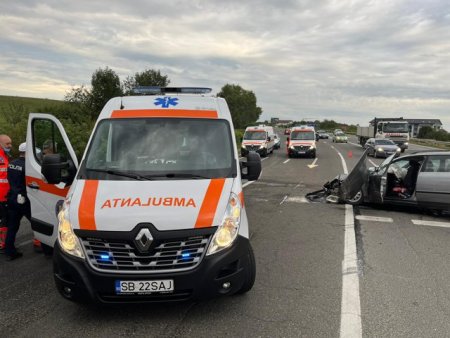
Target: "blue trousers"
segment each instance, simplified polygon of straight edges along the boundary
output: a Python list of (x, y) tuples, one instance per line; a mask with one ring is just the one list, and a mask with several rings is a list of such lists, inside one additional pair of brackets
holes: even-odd
[(15, 243), (16, 235), (19, 229), (21, 220), (24, 216), (30, 221), (31, 215), (30, 205), (28, 201), (22, 205), (12, 203), (8, 205), (8, 211), (7, 226), (8, 228), (5, 243), (5, 255), (14, 255), (17, 251), (15, 247)]

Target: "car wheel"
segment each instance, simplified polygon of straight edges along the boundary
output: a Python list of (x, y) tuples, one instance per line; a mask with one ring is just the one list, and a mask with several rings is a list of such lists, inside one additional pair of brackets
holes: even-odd
[(245, 278), (244, 282), (240, 290), (235, 293), (237, 294), (243, 294), (251, 290), (254, 284), (256, 275), (256, 264), (254, 254), (252, 249), (250, 245), (249, 244), (248, 253), (248, 260), (249, 264), (244, 274)]
[(363, 195), (362, 190), (359, 190), (354, 197), (346, 201), (348, 204), (355, 205), (360, 205), (362, 203), (363, 199)]

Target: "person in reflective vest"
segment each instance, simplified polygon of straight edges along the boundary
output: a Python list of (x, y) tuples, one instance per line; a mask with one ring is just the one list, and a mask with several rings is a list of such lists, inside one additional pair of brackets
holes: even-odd
[(15, 238), (20, 226), (21, 219), (25, 216), (29, 221), (31, 218), (30, 202), (27, 195), (25, 179), (25, 158), (26, 144), (22, 143), (19, 147), (19, 158), (9, 163), (8, 172), (8, 179), (10, 186), (10, 190), (8, 196), (8, 214), (7, 225), (8, 229), (5, 244), (5, 253), (7, 257), (7, 260), (13, 260), (22, 257), (22, 253), (17, 251), (15, 247)]
[(0, 250), (4, 249), (7, 227), (6, 223), (7, 217), (7, 196), (10, 188), (7, 176), (7, 172), (9, 163), (9, 158), (12, 145), (12, 142), (10, 137), (4, 134), (0, 135)]

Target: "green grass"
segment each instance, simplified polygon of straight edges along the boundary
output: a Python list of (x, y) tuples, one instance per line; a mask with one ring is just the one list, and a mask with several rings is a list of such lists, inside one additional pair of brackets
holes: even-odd
[(0, 95), (0, 113), (9, 113), (18, 107), (22, 107), (28, 112), (33, 112), (46, 107), (55, 105), (59, 105), (63, 103), (63, 101), (47, 99), (34, 98), (11, 96), (6, 96)]

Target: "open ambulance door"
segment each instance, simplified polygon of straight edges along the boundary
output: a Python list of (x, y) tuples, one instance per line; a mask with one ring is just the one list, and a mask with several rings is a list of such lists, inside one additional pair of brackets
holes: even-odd
[[(26, 178), (27, 192), (31, 205), (31, 225), (35, 238), (48, 246), (53, 247), (57, 237), (57, 226), (58, 222), (57, 215), (62, 204), (69, 190), (71, 184), (75, 176), (78, 165), (76, 155), (70, 143), (62, 124), (53, 115), (30, 113), (28, 121), (26, 144), (27, 143), (25, 172)], [(47, 155), (59, 154), (64, 162), (62, 181), (58, 184), (49, 184), (41, 172), (43, 160)]]

